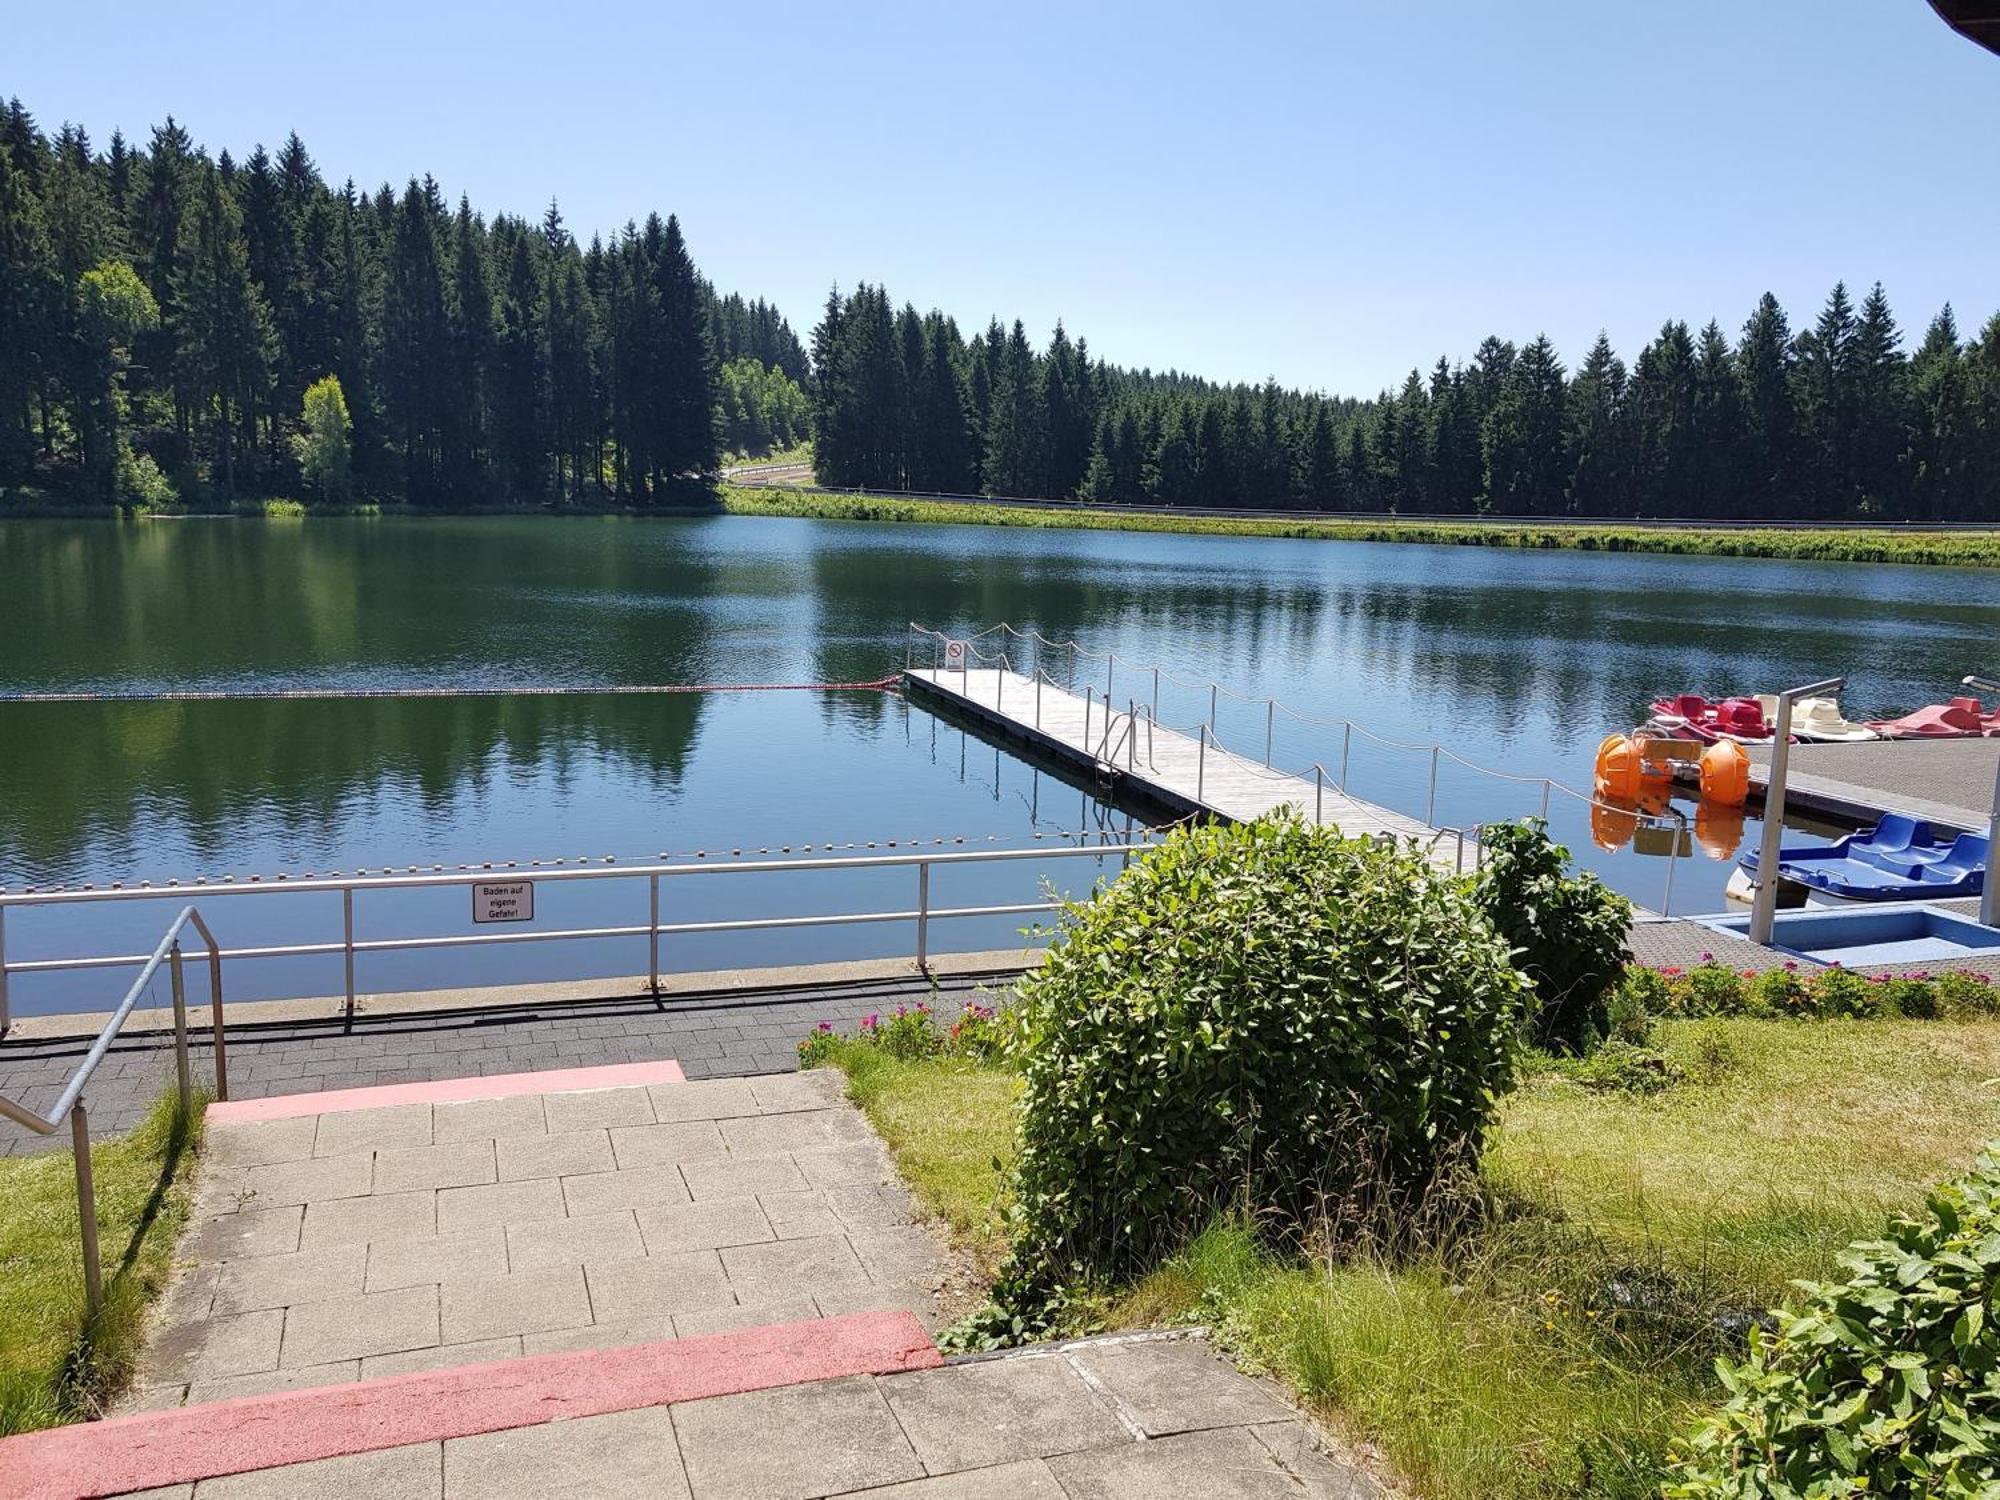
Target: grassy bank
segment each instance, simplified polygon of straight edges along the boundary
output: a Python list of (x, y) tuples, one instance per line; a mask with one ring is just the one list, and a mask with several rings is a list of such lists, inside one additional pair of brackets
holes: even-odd
[[(1322, 1262), (1270, 1256), (1242, 1226), (1219, 1224), (1121, 1300), (1113, 1320), (1132, 1326), (1191, 1319), (1213, 1323), (1247, 1360), (1276, 1371), (1333, 1426), (1370, 1441), (1430, 1500), (1655, 1495), (1665, 1444), (1719, 1396), (1711, 1361), (1739, 1349), (1748, 1318), (1780, 1298), (1791, 1278), (1825, 1276), (1848, 1240), (1876, 1235), (1888, 1213), (1917, 1206), (1929, 1185), (1962, 1169), (2000, 1125), (2000, 1026), (1991, 1022), (1742, 1020), (1668, 1021), (1655, 1041), (1686, 1068), (1687, 1081), (1658, 1094), (1596, 1092), (1554, 1071), (1533, 1073), (1507, 1102), (1482, 1167), (1495, 1212), (1475, 1238), (1424, 1255)], [(867, 1047), (843, 1046), (833, 1059), (848, 1070), (852, 1094), (884, 1133), (918, 1196), (995, 1259), (1015, 1086), (1006, 1072), (941, 1058), (899, 1062)]]
[(1090, 509), (1052, 510), (1021, 506), (943, 502), (888, 496), (830, 496), (793, 490), (724, 484), (719, 488), (723, 506), (733, 514), (883, 521), (1353, 541), (1406, 542), (1545, 550), (1627, 552), (2000, 568), (2000, 533), (1908, 533), (1892, 530), (1792, 530), (1747, 526), (1729, 530), (1644, 525), (1545, 525), (1527, 521), (1439, 521), (1411, 520), (1301, 521), (1155, 514)]
[(91, 1154), (106, 1294), (104, 1309), (95, 1321), (85, 1317), (73, 1161), (68, 1152), (0, 1159), (0, 1435), (97, 1416), (128, 1379), (142, 1345), (145, 1308), (167, 1280), (174, 1245), (184, 1223), (199, 1131), (199, 1102), (193, 1119), (183, 1118), (171, 1098), (162, 1101), (134, 1132), (95, 1143)]

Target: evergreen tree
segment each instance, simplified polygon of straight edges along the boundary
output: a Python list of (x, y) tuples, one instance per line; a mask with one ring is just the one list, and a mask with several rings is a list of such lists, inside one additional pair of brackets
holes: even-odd
[(1787, 509), (1794, 491), (1797, 427), (1793, 396), (1792, 345), (1788, 321), (1774, 296), (1767, 291), (1746, 323), (1735, 354), (1743, 435), (1741, 471), (1745, 498), (1744, 514), (1779, 514)]
[(1794, 398), (1802, 441), (1800, 466), (1810, 486), (1838, 515), (1851, 509), (1856, 500), (1855, 395), (1855, 316), (1843, 282), (1835, 286), (1815, 326), (1796, 340), (1793, 373)]
[(1931, 323), (1910, 367), (1911, 446), (1907, 455), (1911, 517), (1932, 520), (1954, 520), (1970, 514), (1975, 435), (1966, 365), (1952, 308), (1948, 303)]
[(1911, 441), (1908, 431), (1908, 364), (1900, 348), (1901, 336), (1879, 282), (1865, 298), (1855, 327), (1851, 366), (1855, 427), (1851, 443), (1851, 487), (1871, 509), (1900, 511), (1899, 468)]
[(1571, 468), (1569, 510), (1590, 516), (1625, 516), (1633, 513), (1634, 453), (1626, 367), (1613, 351), (1606, 334), (1601, 330), (1568, 390), (1568, 440)]
[(195, 210), (186, 225), (189, 237), (178, 258), (180, 277), (175, 298), (180, 320), (178, 357), (198, 420), (208, 428), (211, 451), (219, 464), (222, 493), (236, 495), (236, 449), (270, 388), (274, 340), (269, 313), (251, 278), (238, 210), (224, 187), (219, 168), (205, 167), (200, 171)]
[(500, 304), (493, 410), (495, 435), (505, 499), (515, 503), (540, 502), (548, 495), (549, 399), (546, 359), (544, 292), (526, 227), (517, 225), (508, 227), (507, 271)]
[(1521, 350), (1518, 358), (1509, 362), (1498, 395), (1486, 418), (1485, 437), (1488, 495), (1495, 509), (1506, 514), (1541, 515), (1559, 513), (1563, 507), (1567, 476), (1565, 463), (1566, 395), (1563, 369), (1547, 337), (1542, 335)]
[(11, 147), (0, 142), (0, 352), (0, 451), (0, 486), (25, 482), (31, 475), (36, 450), (35, 411), (45, 392), (55, 364), (60, 291), (42, 221), (41, 206), (25, 174), (13, 167)]

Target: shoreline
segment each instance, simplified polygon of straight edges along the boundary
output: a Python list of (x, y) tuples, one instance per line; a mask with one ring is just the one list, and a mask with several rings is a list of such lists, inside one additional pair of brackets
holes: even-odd
[(946, 501), (882, 494), (831, 494), (773, 486), (749, 486), (719, 482), (713, 503), (640, 507), (618, 504), (549, 507), (479, 506), (450, 511), (395, 505), (356, 505), (321, 511), (245, 501), (232, 510), (192, 511), (29, 503), (0, 506), (0, 520), (235, 520), (389, 519), (422, 517), (681, 518), (723, 515), (935, 525), (973, 525), (1041, 529), (1464, 546), (1497, 548), (2000, 569), (2000, 528), (1947, 530), (1857, 526), (1830, 527), (1808, 523), (1629, 521), (1586, 522), (1537, 518), (1285, 518), (1267, 513), (1198, 515), (1040, 502)]

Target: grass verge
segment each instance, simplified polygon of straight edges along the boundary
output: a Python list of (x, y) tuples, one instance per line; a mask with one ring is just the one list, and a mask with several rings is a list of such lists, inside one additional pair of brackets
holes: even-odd
[(970, 1255), (982, 1276), (990, 1276), (1007, 1250), (1004, 1189), (1014, 1155), (1014, 1104), (1021, 1086), (1013, 1072), (952, 1058), (897, 1059), (869, 1045), (845, 1041), (836, 1044), (828, 1061), (846, 1074), (847, 1092), (889, 1146), (904, 1179), (924, 1208), (944, 1222), (956, 1244)]
[(95, 1142), (91, 1151), (104, 1279), (105, 1303), (95, 1320), (85, 1315), (73, 1157), (67, 1152), (0, 1159), (0, 1436), (99, 1416), (131, 1375), (143, 1342), (146, 1307), (165, 1283), (188, 1208), (188, 1192), (201, 1131), (201, 1097), (189, 1118), (170, 1094), (131, 1133)]
[(733, 514), (857, 520), (1353, 541), (1406, 542), (1527, 549), (1626, 552), (2000, 568), (2000, 534), (1879, 530), (1791, 530), (1747, 525), (1726, 530), (1658, 525), (1547, 525), (1528, 520), (1455, 521), (1397, 520), (1318, 521), (1175, 515), (1080, 507), (1069, 509), (933, 501), (897, 496), (823, 495), (777, 487), (761, 488), (724, 483), (718, 488), (724, 508)]
[[(1918, 1206), (1931, 1184), (1958, 1173), (2000, 1125), (2000, 1025), (1977, 1021), (1725, 1020), (1662, 1022), (1654, 1042), (1684, 1065), (1690, 1081), (1655, 1095), (1594, 1091), (1556, 1072), (1533, 1073), (1507, 1102), (1482, 1166), (1494, 1212), (1478, 1234), (1421, 1256), (1329, 1260), (1273, 1255), (1244, 1224), (1217, 1224), (1120, 1299), (1112, 1319), (1123, 1327), (1204, 1320), (1252, 1364), (1275, 1371), (1334, 1428), (1375, 1445), (1427, 1500), (1539, 1500), (1559, 1496), (1655, 1497), (1667, 1443), (1720, 1396), (1711, 1361), (1739, 1350), (1749, 1319), (1781, 1298), (1791, 1278), (1825, 1276), (1848, 1241), (1876, 1236), (1889, 1214)], [(947, 1059), (899, 1061), (870, 1046), (841, 1043), (834, 1058), (923, 1203), (946, 1219), (989, 1270), (1004, 1251), (1003, 1196), (1017, 1085), (1007, 1072)]]

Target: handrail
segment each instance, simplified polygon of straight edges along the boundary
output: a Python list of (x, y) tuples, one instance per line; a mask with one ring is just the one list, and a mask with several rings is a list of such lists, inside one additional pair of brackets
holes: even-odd
[(191, 926), (204, 944), (208, 958), (217, 1098), (228, 1099), (228, 1088), (221, 977), (222, 951), (197, 908), (185, 906), (168, 928), (81, 1061), (52, 1109), (44, 1116), (11, 1099), (0, 1095), (0, 1115), (42, 1135), (52, 1134), (67, 1115), (71, 1128), (88, 1312), (94, 1317), (102, 1307), (103, 1296), (87, 1109), (83, 1092), (163, 963), (169, 966), (173, 1000), (178, 1098), (184, 1119), (192, 1110), (181, 936)]

